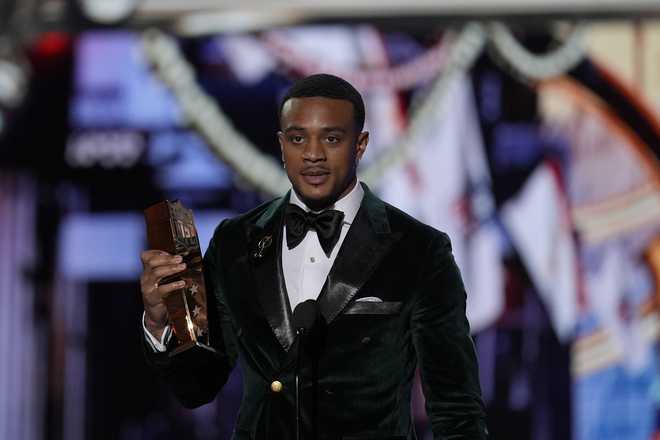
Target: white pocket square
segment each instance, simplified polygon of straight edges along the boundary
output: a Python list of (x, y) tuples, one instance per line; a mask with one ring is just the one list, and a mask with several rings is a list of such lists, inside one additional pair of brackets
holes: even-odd
[(383, 302), (383, 300), (377, 297), (371, 296), (369, 297), (365, 297), (356, 299), (356, 302)]

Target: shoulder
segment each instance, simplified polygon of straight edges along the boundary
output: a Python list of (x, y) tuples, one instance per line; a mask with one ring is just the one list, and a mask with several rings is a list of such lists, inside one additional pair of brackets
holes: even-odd
[(228, 218), (218, 225), (218, 229), (222, 227), (229, 229), (244, 228), (247, 226), (255, 224), (261, 216), (282, 201), (283, 197), (279, 197), (266, 202), (246, 212), (231, 218)]
[(244, 240), (247, 236), (247, 232), (251, 226), (255, 225), (262, 216), (281, 202), (284, 196), (266, 202), (246, 212), (230, 218), (223, 219), (215, 228), (211, 241), (212, 244), (221, 240), (226, 243), (230, 241)]
[(451, 250), (451, 242), (448, 234), (429, 225), (419, 220), (398, 208), (382, 200), (380, 201), (384, 204), (392, 232), (400, 233), (408, 239), (417, 243), (425, 243), (429, 246), (435, 246)]

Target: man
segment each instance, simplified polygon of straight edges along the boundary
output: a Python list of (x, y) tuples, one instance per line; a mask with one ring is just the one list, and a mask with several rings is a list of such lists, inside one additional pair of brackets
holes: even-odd
[(147, 359), (186, 407), (195, 407), (213, 400), (239, 358), (244, 372), (243, 398), (233, 438), (240, 439), (291, 439), (295, 438), (294, 381), (296, 340), (291, 311), (306, 299), (317, 299), (323, 324), (302, 365), (304, 439), (415, 439), (410, 407), (411, 385), (416, 367), (420, 368), (430, 421), (435, 439), (486, 439), (485, 418), (478, 379), (477, 362), (465, 314), (466, 295), (447, 235), (423, 224), (377, 198), (356, 177), (357, 166), (366, 149), (369, 136), (363, 129), (365, 114), (362, 98), (350, 84), (339, 78), (324, 74), (310, 76), (294, 84), (281, 103), (279, 140), (284, 165), (294, 190), (239, 217), (222, 222), (215, 232), (204, 259), (209, 306), (210, 337), (217, 354), (199, 349), (169, 357), (166, 351), (167, 314), (160, 296), (182, 285), (157, 283), (164, 277), (184, 270), (180, 258), (156, 251), (142, 253), (144, 268), (141, 284), (145, 307), (144, 322)]

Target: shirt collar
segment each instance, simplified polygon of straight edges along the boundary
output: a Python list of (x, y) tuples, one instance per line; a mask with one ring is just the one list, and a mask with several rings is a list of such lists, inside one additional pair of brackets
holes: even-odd
[[(364, 191), (359, 181), (358, 180), (350, 192), (338, 200), (331, 206), (327, 209), (334, 209), (344, 213), (344, 223), (351, 224), (356, 216), (362, 201), (364, 195)], [(293, 188), (290, 192), (290, 203), (294, 204), (307, 211), (311, 211), (298, 196)]]

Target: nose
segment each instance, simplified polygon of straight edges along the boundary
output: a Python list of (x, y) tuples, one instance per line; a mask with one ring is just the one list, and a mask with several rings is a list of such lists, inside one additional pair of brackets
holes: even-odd
[(303, 151), (303, 159), (312, 162), (321, 161), (325, 160), (325, 151), (323, 146), (321, 142), (316, 139), (312, 139), (308, 142), (307, 142)]

